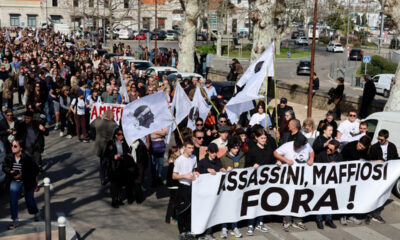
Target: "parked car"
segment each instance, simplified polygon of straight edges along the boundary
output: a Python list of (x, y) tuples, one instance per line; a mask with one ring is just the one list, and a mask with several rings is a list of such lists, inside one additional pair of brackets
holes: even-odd
[(146, 33), (145, 32), (141, 32), (137, 35), (136, 36), (136, 40), (146, 40)]
[(132, 30), (126, 29), (121, 29), (119, 32), (119, 39), (129, 40), (134, 39), (134, 35)]
[(142, 60), (130, 59), (124, 59), (124, 63), (126, 63), (128, 67), (133, 61), (135, 68), (135, 69), (142, 70), (146, 70), (154, 65), (149, 61)]
[(300, 61), (297, 67), (297, 75), (310, 75), (311, 67), (311, 61), (309, 60), (300, 60)]
[(384, 97), (388, 98), (390, 94), (391, 88), (393, 84), (393, 83), (392, 79), (396, 76), (393, 74), (378, 74), (372, 78), (372, 80), (374, 83), (376, 88), (376, 92), (379, 94), (383, 94)]
[(165, 40), (166, 36), (166, 33), (163, 31), (157, 31), (157, 37), (156, 35), (154, 32), (152, 34), (150, 39), (153, 40), (155, 40), (157, 38), (157, 40)]
[(176, 33), (170, 32), (172, 33), (167, 33), (166, 36), (166, 40), (175, 41), (173, 40), (178, 40), (178, 35)]
[(305, 37), (298, 37), (295, 41), (296, 44), (299, 45), (307, 45), (308, 47), (309, 43), (309, 42), (307, 38)]
[(167, 30), (166, 32), (167, 34), (172, 33), (174, 33), (178, 35), (178, 36), (182, 34), (178, 31), (174, 30)]
[(196, 36), (196, 40), (199, 41), (206, 41), (207, 40), (207, 36), (206, 33), (198, 33)]
[(343, 45), (339, 43), (330, 43), (326, 48), (327, 51), (330, 52), (339, 52), (343, 53), (344, 51)]
[(228, 101), (233, 97), (235, 88), (235, 82), (227, 81), (213, 81), (212, 84), (215, 88), (217, 93), (217, 97), (216, 98), (218, 102), (219, 103), (221, 103), (223, 101)]
[(304, 37), (305, 35), (305, 34), (304, 30), (295, 30), (297, 31), (293, 31), (291, 37), (291, 39), (297, 39), (299, 37)]
[[(390, 132), (389, 141), (395, 144), (399, 153), (400, 151), (400, 135), (395, 133), (397, 133), (400, 131), (400, 112), (377, 112), (370, 115), (364, 120), (368, 123), (368, 130), (367, 135), (371, 137), (372, 141), (372, 144), (375, 144), (377, 141), (378, 134), (381, 129), (385, 129)], [(400, 177), (394, 186), (393, 191), (394, 195), (400, 198)]]
[(146, 75), (149, 76), (153, 74), (154, 73), (161, 79), (163, 75), (167, 75), (168, 76), (169, 74), (178, 72), (178, 70), (176, 68), (170, 67), (152, 66), (153, 67), (149, 67), (146, 71)]
[(361, 49), (357, 48), (352, 48), (354, 49), (351, 49), (349, 56), (349, 60), (361, 61), (363, 58), (363, 51)]

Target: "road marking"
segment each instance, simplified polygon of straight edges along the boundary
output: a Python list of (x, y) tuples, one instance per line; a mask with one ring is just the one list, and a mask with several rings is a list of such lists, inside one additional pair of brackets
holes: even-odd
[(395, 223), (397, 224), (392, 224), (390, 225), (400, 230), (400, 223)]
[(291, 235), (292, 235), (298, 239), (303, 240), (303, 239), (312, 240), (329, 240), (329, 238), (328, 238), (316, 231), (303, 231), (305, 232), (301, 232), (291, 233)]
[(343, 230), (347, 232), (357, 238), (363, 240), (389, 240), (391, 239), (387, 237), (367, 227), (355, 227), (351, 228), (344, 228)]

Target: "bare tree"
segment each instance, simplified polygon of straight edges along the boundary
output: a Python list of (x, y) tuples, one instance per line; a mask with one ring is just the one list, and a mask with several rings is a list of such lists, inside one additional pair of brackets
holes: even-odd
[[(391, 90), (390, 96), (385, 106), (384, 111), (400, 111), (400, 63), (399, 61), (394, 80), (394, 84)], [(391, 16), (391, 17), (397, 26), (398, 28), (400, 25), (400, 0), (387, 0), (384, 2), (381, 1), (382, 7), (384, 10), (385, 14)]]
[(194, 63), (194, 58), (196, 38), (196, 29), (197, 21), (201, 13), (200, 8), (202, 1), (200, 0), (179, 0), (182, 8), (184, 12), (185, 16), (183, 24), (182, 33), (179, 39), (179, 59), (178, 70), (181, 72), (194, 72), (195, 68)]
[(253, 45), (251, 55), (251, 61), (254, 61), (274, 40), (276, 43), (276, 48), (280, 47), (281, 37), (288, 33), (291, 21), (299, 14), (300, 10), (299, 4), (304, 3), (304, 0), (297, 1), (291, 0), (251, 0), (251, 8), (250, 17), (253, 23)]

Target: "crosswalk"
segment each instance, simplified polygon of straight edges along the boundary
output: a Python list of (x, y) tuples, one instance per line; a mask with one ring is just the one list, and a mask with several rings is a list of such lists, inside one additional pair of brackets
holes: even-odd
[[(400, 240), (400, 223), (395, 223), (393, 224), (376, 224), (356, 226), (345, 226), (347, 227), (340, 226), (336, 229), (313, 230), (301, 231), (294, 230), (288, 233), (284, 232), (276, 227), (277, 225), (267, 227), (271, 229), (269, 233), (262, 233), (256, 231), (254, 236), (245, 236), (246, 228), (241, 229), (243, 236), (241, 239), (246, 240), (335, 240), (339, 239), (348, 240)], [(219, 240), (219, 232), (214, 234)], [(235, 239), (234, 237), (230, 237), (229, 240)]]

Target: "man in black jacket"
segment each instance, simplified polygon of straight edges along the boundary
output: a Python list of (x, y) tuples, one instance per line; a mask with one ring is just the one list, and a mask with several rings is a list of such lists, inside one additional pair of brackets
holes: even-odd
[(365, 135), (358, 141), (354, 141), (349, 143), (345, 146), (341, 152), (344, 161), (360, 160), (369, 158), (368, 157), (368, 151), (371, 143), (371, 139), (369, 136)]
[(28, 110), (24, 116), (24, 121), (20, 122), (16, 124), (16, 139), (22, 139), (25, 143), (23, 147), (25, 151), (37, 164), (41, 170), (42, 165), (42, 161), (41, 154), (44, 150), (45, 144), (45, 140), (44, 136), (48, 136), (49, 132), (39, 121), (33, 119), (33, 112)]
[[(275, 126), (276, 122), (276, 118), (275, 120), (276, 114), (275, 112), (277, 108), (278, 126), (278, 127), (281, 126), (282, 123), (285, 119), (285, 113), (290, 110), (294, 112), (292, 107), (287, 105), (287, 99), (283, 97), (283, 98), (280, 99), (280, 104), (275, 108), (274, 108), (272, 116), (273, 120), (273, 123)], [(292, 117), (295, 118), (295, 115)]]
[[(371, 146), (368, 159), (372, 161), (381, 162), (399, 159), (399, 157), (396, 146), (388, 140), (389, 136), (389, 134), (388, 130), (384, 129), (383, 129), (379, 131), (378, 136), (378, 142)], [(381, 217), (381, 213), (383, 209), (383, 206), (382, 206), (373, 211), (368, 214), (367, 215), (365, 222), (368, 226), (368, 223), (369, 225), (371, 220), (384, 224), (385, 220)]]
[(376, 88), (374, 84), (375, 83), (371, 81), (371, 76), (369, 75), (365, 75), (364, 77), (365, 83), (363, 93), (361, 106), (359, 115), (360, 119), (367, 117), (368, 112), (368, 108), (374, 99), (376, 92)]

